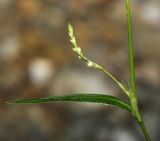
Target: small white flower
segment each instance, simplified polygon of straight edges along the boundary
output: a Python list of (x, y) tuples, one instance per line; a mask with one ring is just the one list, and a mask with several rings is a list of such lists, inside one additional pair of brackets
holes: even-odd
[(71, 38), (73, 35), (73, 28), (70, 23), (69, 25), (68, 23), (68, 31)]
[(81, 48), (77, 47), (78, 48), (73, 48), (73, 51), (80, 55), (81, 53)]
[(71, 40), (70, 40), (72, 44), (75, 44), (76, 42), (75, 36), (74, 38), (73, 36)]
[(76, 48), (72, 48), (72, 49), (75, 53), (77, 50)]
[(93, 67), (94, 65), (94, 63), (90, 61), (87, 63), (88, 68), (89, 67)]
[(81, 54), (81, 48), (78, 47), (77, 49), (77, 53), (80, 54)]

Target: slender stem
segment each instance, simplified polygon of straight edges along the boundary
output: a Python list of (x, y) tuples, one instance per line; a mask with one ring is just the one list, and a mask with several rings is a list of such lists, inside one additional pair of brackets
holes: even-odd
[(142, 130), (145, 137), (146, 141), (151, 141), (151, 139), (145, 126), (142, 118), (138, 108), (137, 100), (135, 99), (131, 99), (131, 101), (132, 113), (140, 127), (141, 127), (141, 131)]
[(151, 139), (144, 124), (143, 121), (142, 122), (138, 122), (145, 136), (146, 140), (147, 141), (151, 141)]
[(124, 88), (126, 87), (119, 81), (110, 73), (105, 69), (104, 68), (100, 66), (100, 69), (112, 79), (124, 93), (125, 94), (130, 98), (131, 98), (131, 96), (127, 89), (128, 88)]
[(146, 139), (146, 141), (151, 141), (150, 137), (144, 124), (140, 114), (139, 111), (138, 105), (137, 103), (136, 86), (135, 77), (135, 73), (134, 56), (133, 40), (132, 35), (132, 21), (130, 4), (130, 0), (126, 0), (126, 11), (127, 15), (128, 29), (128, 44), (129, 50), (130, 66), (130, 78), (131, 88), (132, 96), (130, 100), (131, 105), (132, 109), (132, 114), (134, 115), (142, 130)]
[(88, 62), (92, 62), (96, 67), (97, 68), (101, 70), (111, 78), (118, 86), (124, 93), (125, 94), (130, 98), (131, 98), (131, 96), (129, 92), (121, 82), (117, 79), (107, 70), (103, 67), (98, 64), (93, 62), (83, 55), (83, 53), (79, 54), (81, 55), (81, 59), (83, 59), (83, 60)]
[(136, 97), (136, 89), (135, 76), (134, 57), (134, 50), (133, 46), (132, 31), (132, 22), (131, 11), (130, 6), (131, 8), (130, 4), (130, 0), (126, 0), (126, 11), (127, 15), (128, 27), (128, 44), (129, 50), (130, 66), (130, 79), (132, 94), (135, 99)]

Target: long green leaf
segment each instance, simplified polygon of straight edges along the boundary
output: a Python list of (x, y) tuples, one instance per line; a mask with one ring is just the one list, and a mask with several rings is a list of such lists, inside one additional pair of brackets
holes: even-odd
[(16, 101), (7, 102), (10, 104), (31, 104), (42, 103), (59, 102), (57, 101), (62, 102), (68, 102), (66, 101), (73, 102), (87, 102), (98, 103), (105, 104), (118, 107), (126, 110), (131, 111), (131, 107), (125, 102), (124, 102), (121, 100), (115, 97), (109, 95), (95, 94), (72, 94), (74, 95), (57, 96), (42, 98), (25, 99), (15, 100)]

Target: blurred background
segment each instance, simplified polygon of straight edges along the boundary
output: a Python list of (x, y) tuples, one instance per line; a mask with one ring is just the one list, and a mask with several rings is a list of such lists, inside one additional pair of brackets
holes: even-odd
[[(129, 69), (127, 39), (127, 27), (124, 0), (26, 0), (0, 0), (0, 120), (0, 140), (3, 141), (88, 141), (140, 141), (145, 140), (136, 122), (128, 112), (116, 108), (93, 104), (58, 103), (31, 105), (7, 105), (3, 103), (6, 101), (21, 98), (31, 98), (87, 92), (109, 94), (126, 100), (126, 98), (110, 79), (101, 72), (87, 67), (72, 51), (67, 32), (67, 23), (72, 22), (79, 45), (88, 57), (104, 66), (118, 78), (126, 83), (129, 78)], [(160, 54), (160, 0), (134, 0), (132, 4), (133, 15), (134, 39), (136, 67), (136, 74), (137, 88), (140, 108), (146, 125), (151, 135), (153, 140), (160, 140)]]

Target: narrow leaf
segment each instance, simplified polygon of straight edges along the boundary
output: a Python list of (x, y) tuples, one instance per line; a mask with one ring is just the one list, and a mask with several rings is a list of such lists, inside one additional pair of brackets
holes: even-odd
[(98, 103), (108, 105), (115, 106), (126, 110), (131, 111), (131, 107), (125, 102), (115, 97), (109, 95), (95, 94), (72, 94), (74, 95), (57, 96), (42, 98), (25, 99), (15, 100), (16, 101), (7, 102), (10, 104), (31, 104), (42, 103), (59, 102), (57, 101), (62, 102), (68, 102), (66, 101), (73, 102), (87, 102)]

